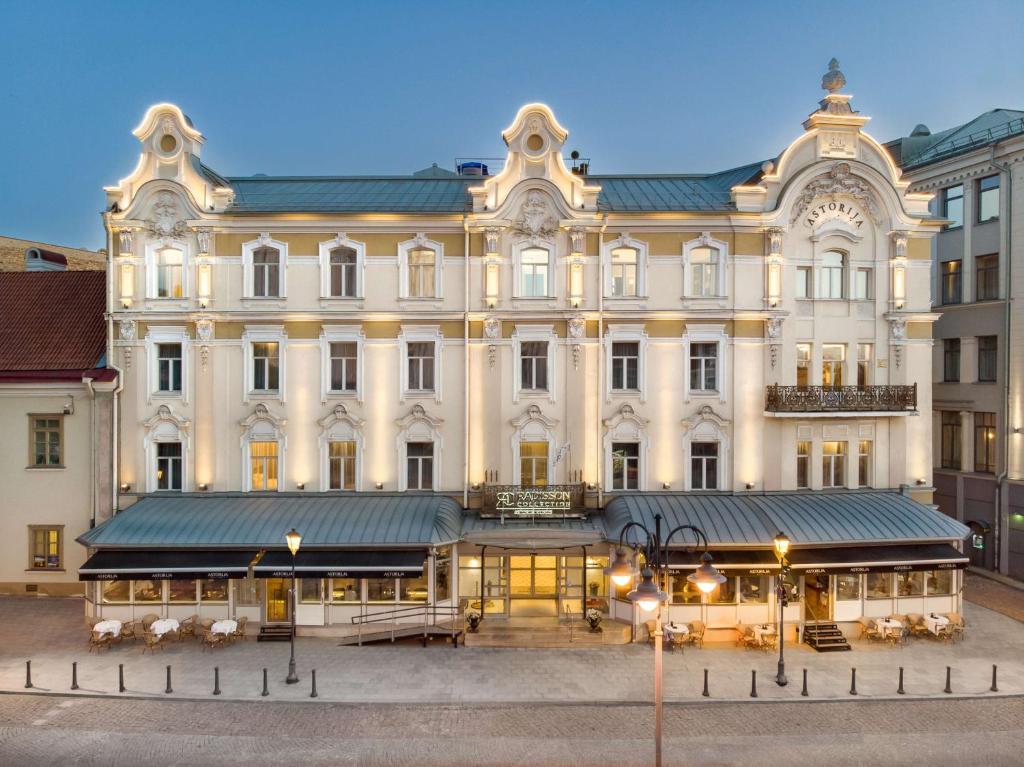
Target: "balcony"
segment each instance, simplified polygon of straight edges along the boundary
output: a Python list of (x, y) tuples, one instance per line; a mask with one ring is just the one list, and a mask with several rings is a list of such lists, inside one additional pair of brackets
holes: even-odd
[(585, 488), (583, 484), (548, 485), (536, 487), (516, 485), (485, 485), (483, 489), (481, 515), (505, 518), (521, 518), (550, 517), (555, 518), (580, 517), (585, 515)]
[(844, 386), (840, 387), (808, 386), (787, 386), (771, 385), (766, 388), (765, 412), (776, 415), (797, 414), (813, 414), (832, 415), (852, 413), (890, 414), (905, 414), (917, 411), (917, 385)]

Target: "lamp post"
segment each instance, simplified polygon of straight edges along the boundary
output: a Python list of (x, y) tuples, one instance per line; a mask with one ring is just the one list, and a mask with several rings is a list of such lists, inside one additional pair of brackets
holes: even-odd
[(678, 533), (691, 532), (696, 540), (695, 549), (702, 551), (700, 566), (686, 579), (706, 595), (727, 579), (713, 567), (706, 534), (699, 528), (689, 525), (678, 525), (662, 538), (661, 515), (656, 513), (654, 532), (636, 520), (622, 527), (614, 560), (604, 571), (620, 587), (628, 584), (636, 572), (625, 550), (625, 540), (630, 530), (634, 530), (642, 541), (634, 545), (635, 551), (643, 553), (645, 561), (640, 583), (626, 597), (646, 612), (655, 612), (654, 648), (655, 652), (655, 767), (662, 766), (662, 721), (663, 717), (662, 660), (663, 656), (661, 606), (667, 599), (667, 593), (661, 589), (662, 579), (668, 568), (669, 541)]
[(285, 681), (288, 685), (298, 683), (299, 679), (296, 672), (295, 651), (296, 603), (297, 592), (296, 587), (295, 557), (301, 545), (301, 535), (293, 527), (285, 536), (286, 542), (292, 558), (291, 610), (290, 655), (288, 670), (288, 674)]
[(784, 611), (788, 604), (788, 592), (786, 586), (787, 579), (790, 573), (790, 566), (787, 558), (790, 542), (787, 536), (780, 531), (776, 535), (773, 540), (776, 555), (780, 564), (780, 573), (776, 593), (777, 603), (779, 611), (779, 656), (776, 680), (777, 685), (781, 687), (786, 686), (788, 682), (785, 673), (784, 648)]

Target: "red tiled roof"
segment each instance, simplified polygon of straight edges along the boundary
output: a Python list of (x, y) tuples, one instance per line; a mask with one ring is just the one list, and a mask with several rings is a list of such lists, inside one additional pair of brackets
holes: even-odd
[(98, 367), (106, 351), (105, 295), (106, 291), (106, 273), (101, 271), (70, 271), (66, 272), (16, 272), (0, 273), (0, 374), (18, 372), (13, 378), (23, 380), (30, 374), (39, 379), (65, 378), (52, 375), (56, 371), (85, 373)]

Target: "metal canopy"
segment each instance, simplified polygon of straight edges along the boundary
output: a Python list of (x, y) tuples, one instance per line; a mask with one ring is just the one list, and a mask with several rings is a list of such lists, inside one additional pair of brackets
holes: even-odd
[(213, 579), (218, 578), (241, 578), (246, 576), (251, 563), (259, 554), (253, 550), (233, 550), (225, 551), (191, 550), (179, 551), (101, 550), (88, 559), (79, 570), (79, 580), (84, 581)]
[(932, 544), (928, 545), (855, 547), (841, 547), (822, 549), (791, 550), (789, 558), (793, 568), (806, 574), (825, 573), (833, 574), (849, 573), (914, 571), (944, 569), (963, 569), (969, 564), (969, 557), (948, 544)]
[[(395, 577), (422, 577), (427, 550), (350, 551), (300, 550), (295, 557), (295, 573), (301, 577), (328, 577), (339, 578), (374, 577), (390, 578)], [(266, 552), (254, 569), (256, 577), (290, 577), (292, 573), (292, 558), (289, 551), (276, 550)]]

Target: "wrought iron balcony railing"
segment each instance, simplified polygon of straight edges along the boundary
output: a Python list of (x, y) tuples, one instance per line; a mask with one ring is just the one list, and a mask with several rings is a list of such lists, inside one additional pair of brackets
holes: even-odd
[(515, 485), (484, 485), (482, 497), (482, 514), (504, 517), (561, 517), (582, 516), (585, 512), (585, 485), (578, 484), (547, 485), (538, 487)]
[(819, 412), (896, 412), (915, 411), (917, 407), (917, 385), (844, 386), (840, 387), (810, 386), (789, 386), (769, 385), (766, 391), (765, 411), (774, 413)]

